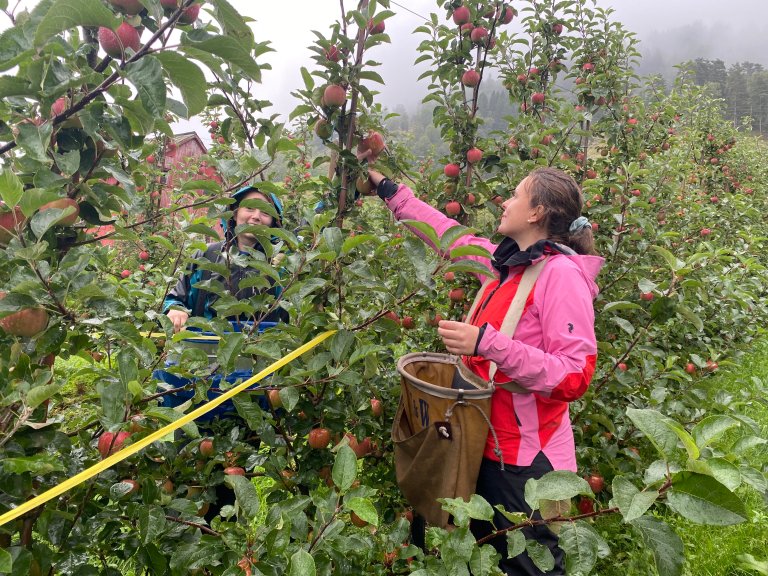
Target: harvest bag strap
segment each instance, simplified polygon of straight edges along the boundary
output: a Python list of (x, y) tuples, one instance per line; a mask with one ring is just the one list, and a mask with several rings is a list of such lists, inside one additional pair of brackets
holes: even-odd
[[(525, 304), (530, 293), (548, 258), (546, 257), (535, 264), (529, 265), (524, 272), (516, 292), (503, 321), (500, 327), (499, 332), (513, 338), (517, 326), (524, 310)], [(513, 392), (524, 393), (530, 393), (518, 385), (513, 383), (507, 384), (496, 384)], [(497, 367), (495, 363), (491, 362), (489, 369), (489, 379), (493, 382)]]

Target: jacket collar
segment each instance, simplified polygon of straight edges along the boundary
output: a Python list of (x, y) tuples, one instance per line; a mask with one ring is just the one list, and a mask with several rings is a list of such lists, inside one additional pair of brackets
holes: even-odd
[(546, 239), (538, 241), (532, 245), (526, 250), (520, 250), (516, 241), (510, 238), (506, 237), (497, 247), (494, 252), (492, 262), (495, 269), (504, 274), (508, 268), (519, 266), (526, 266), (536, 262), (545, 256), (552, 254), (561, 254), (572, 255), (576, 253), (573, 250), (561, 244), (556, 243)]

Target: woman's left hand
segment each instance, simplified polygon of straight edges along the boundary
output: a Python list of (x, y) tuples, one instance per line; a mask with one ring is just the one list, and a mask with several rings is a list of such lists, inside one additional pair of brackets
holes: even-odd
[(438, 333), (442, 338), (447, 350), (452, 354), (463, 355), (474, 355), (480, 328), (467, 323), (443, 320), (439, 322)]

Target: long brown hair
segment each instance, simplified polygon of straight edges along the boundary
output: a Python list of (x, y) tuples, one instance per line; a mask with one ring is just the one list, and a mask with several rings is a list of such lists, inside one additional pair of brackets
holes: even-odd
[(529, 192), (532, 207), (540, 205), (545, 209), (544, 224), (548, 239), (567, 246), (579, 254), (595, 254), (594, 243), (594, 238), (591, 225), (582, 226), (574, 232), (570, 231), (571, 224), (580, 217), (583, 204), (581, 191), (575, 180), (568, 174), (558, 169), (547, 167), (534, 169), (529, 175)]

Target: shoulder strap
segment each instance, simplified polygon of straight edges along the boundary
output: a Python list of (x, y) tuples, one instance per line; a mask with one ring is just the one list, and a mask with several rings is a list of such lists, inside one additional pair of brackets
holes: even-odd
[[(202, 288), (198, 288), (197, 296), (195, 300), (195, 304), (191, 315), (200, 317), (204, 316), (206, 303), (208, 298), (208, 292)], [(206, 259), (213, 263), (217, 261), (220, 252), (224, 242), (219, 241), (208, 245), (203, 255)], [(205, 282), (211, 278), (211, 271), (203, 268), (200, 282)]]
[(487, 287), (497, 278), (491, 274), (485, 282), (481, 286), (479, 290), (477, 291), (476, 296), (472, 304), (465, 317), (467, 322), (470, 322), (474, 315), (476, 310), (481, 303), (485, 292)]
[[(528, 297), (536, 281), (548, 259), (547, 256), (535, 264), (528, 266), (524, 272), (517, 290), (498, 332), (513, 337), (518, 323), (522, 315)], [(496, 364), (491, 362), (489, 369), (489, 379), (493, 381), (497, 368)], [(505, 383), (504, 387), (508, 387)]]

